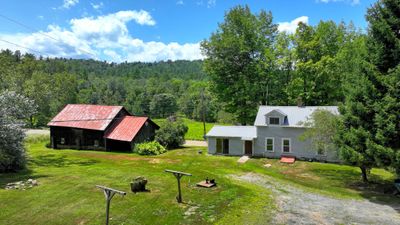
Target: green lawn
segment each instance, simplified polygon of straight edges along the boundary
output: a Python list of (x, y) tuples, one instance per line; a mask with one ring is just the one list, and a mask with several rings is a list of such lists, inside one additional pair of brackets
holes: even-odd
[[(184, 148), (170, 151), (163, 155), (151, 157), (140, 156), (135, 154), (69, 150), (55, 150), (44, 148), (44, 142), (28, 144), (29, 162), (29, 170), (23, 172), (10, 174), (0, 174), (0, 224), (102, 224), (104, 219), (105, 201), (103, 193), (94, 186), (98, 184), (112, 187), (128, 192), (127, 196), (123, 197), (116, 195), (111, 202), (111, 224), (155, 224), (191, 224), (254, 224), (267, 223), (273, 215), (274, 206), (272, 193), (255, 185), (232, 180), (228, 175), (251, 172), (269, 175), (281, 182), (285, 182), (307, 190), (341, 198), (386, 198), (372, 190), (359, 190), (354, 187), (360, 179), (359, 169), (354, 167), (320, 163), (297, 162), (293, 165), (282, 165), (277, 160), (265, 159), (251, 159), (245, 164), (237, 164), (237, 157), (211, 156), (205, 154), (206, 148)], [(194, 176), (182, 178), (182, 189), (184, 204), (177, 204), (175, 198), (177, 192), (176, 181), (172, 174), (164, 173), (164, 169), (182, 170)], [(27, 190), (3, 190), (4, 185), (9, 182), (22, 180), (35, 177), (41, 185)], [(149, 181), (148, 186), (150, 192), (134, 194), (129, 192), (129, 181), (136, 176), (145, 176)], [(383, 183), (393, 179), (393, 175), (385, 170), (373, 169), (371, 177), (374, 182)], [(195, 183), (206, 177), (215, 178), (218, 183), (218, 188), (206, 189), (195, 187)], [(191, 208), (195, 210), (194, 214), (185, 216), (185, 213)], [(271, 163), (273, 167), (263, 168), (264, 163)], [(198, 154), (198, 150), (203, 150), (203, 154)]]
[[(186, 118), (183, 119), (184, 122), (188, 127), (189, 128), (187, 134), (186, 132), (185, 139), (188, 140), (204, 140), (203, 136), (204, 134), (204, 130), (203, 123), (198, 121), (191, 120)], [(213, 123), (206, 123), (206, 132), (208, 132), (215, 124)], [(154, 122), (161, 126), (165, 120), (166, 119), (154, 119)]]

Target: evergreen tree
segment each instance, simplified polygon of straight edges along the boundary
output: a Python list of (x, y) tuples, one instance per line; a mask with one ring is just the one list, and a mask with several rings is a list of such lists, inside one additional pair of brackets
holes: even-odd
[(367, 42), (368, 56), (363, 64), (361, 73), (358, 77), (354, 77), (348, 84), (345, 103), (340, 108), (343, 118), (344, 129), (339, 133), (342, 158), (348, 162), (359, 166), (362, 172), (363, 180), (368, 181), (367, 174), (368, 170), (375, 166), (384, 167), (395, 167), (397, 172), (400, 172), (399, 165), (400, 163), (399, 142), (400, 117), (399, 92), (400, 81), (399, 76), (400, 48), (400, 1), (396, 0), (380, 0), (368, 10), (367, 17), (369, 24)]

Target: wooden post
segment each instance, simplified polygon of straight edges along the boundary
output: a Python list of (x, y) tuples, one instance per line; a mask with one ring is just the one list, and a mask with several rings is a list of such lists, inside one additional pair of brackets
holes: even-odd
[(176, 198), (178, 203), (182, 203), (182, 196), (181, 191), (180, 180), (182, 177), (183, 176), (192, 176), (191, 174), (178, 171), (170, 170), (165, 170), (165, 172), (167, 172), (171, 173), (176, 177), (178, 185), (178, 196)]
[(116, 193), (117, 193), (123, 196), (126, 195), (126, 192), (124, 192), (110, 188), (104, 186), (98, 185), (95, 186), (101, 189), (103, 189), (106, 200), (106, 223), (104, 224), (108, 225), (109, 223), (109, 212), (110, 204), (111, 200)]
[(201, 93), (201, 101), (202, 113), (201, 111), (202, 115), (203, 129), (203, 139), (206, 140), (206, 130), (205, 117), (205, 113), (204, 98), (204, 88)]

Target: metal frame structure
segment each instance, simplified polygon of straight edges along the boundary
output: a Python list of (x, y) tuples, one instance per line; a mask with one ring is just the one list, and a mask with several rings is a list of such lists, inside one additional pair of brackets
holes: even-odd
[(170, 170), (166, 169), (165, 172), (171, 173), (176, 177), (178, 185), (178, 196), (176, 198), (178, 203), (182, 203), (182, 196), (181, 192), (180, 179), (184, 176), (192, 176), (192, 174), (187, 173), (178, 171)]
[(110, 188), (104, 186), (98, 185), (96, 185), (96, 187), (101, 189), (105, 192), (104, 193), (106, 200), (106, 225), (110, 224), (109, 223), (109, 212), (110, 204), (111, 200), (116, 193), (121, 195), (124, 196), (126, 195), (126, 192), (121, 191)]

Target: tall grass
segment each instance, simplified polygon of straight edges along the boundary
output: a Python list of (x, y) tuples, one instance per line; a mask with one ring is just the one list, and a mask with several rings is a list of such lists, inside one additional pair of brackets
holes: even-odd
[(41, 134), (36, 134), (32, 135), (27, 135), (25, 139), (25, 143), (33, 144), (36, 143), (45, 142), (49, 142), (50, 138), (49, 139), (49, 135)]

